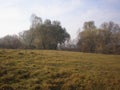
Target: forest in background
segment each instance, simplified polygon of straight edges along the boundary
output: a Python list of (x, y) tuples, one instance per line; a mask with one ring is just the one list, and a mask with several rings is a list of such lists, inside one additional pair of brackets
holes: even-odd
[(8, 35), (2, 38), (0, 38), (0, 48), (13, 49), (34, 49), (53, 50), (63, 50), (76, 51), (93, 53), (97, 53), (116, 54), (120, 54), (120, 26), (114, 22), (110, 21), (111, 22), (104, 22), (99, 26), (101, 27), (96, 27), (95, 22), (93, 21), (84, 22), (83, 27), (79, 33), (78, 34), (76, 39), (75, 40), (71, 40), (70, 35), (66, 30), (64, 27), (62, 27), (60, 22), (58, 21), (52, 21), (48, 19), (47, 19), (43, 21), (42, 18), (35, 15), (32, 15), (31, 18), (31, 24), (30, 29), (19, 33), (19, 35)]

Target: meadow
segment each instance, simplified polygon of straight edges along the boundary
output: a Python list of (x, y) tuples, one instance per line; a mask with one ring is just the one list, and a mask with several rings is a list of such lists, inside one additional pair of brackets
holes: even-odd
[(90, 53), (74, 52), (63, 51), (47, 50), (24, 50), (0, 49), (0, 90), (120, 90), (120, 55), (115, 55), (95, 54)]

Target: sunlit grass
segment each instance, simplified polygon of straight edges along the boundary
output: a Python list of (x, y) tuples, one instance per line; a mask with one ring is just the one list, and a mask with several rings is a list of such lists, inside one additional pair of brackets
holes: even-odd
[(0, 52), (0, 90), (119, 90), (120, 88), (120, 55), (114, 55), (94, 54), (86, 53), (74, 52), (60, 51), (40, 50), (7, 50), (1, 49)]

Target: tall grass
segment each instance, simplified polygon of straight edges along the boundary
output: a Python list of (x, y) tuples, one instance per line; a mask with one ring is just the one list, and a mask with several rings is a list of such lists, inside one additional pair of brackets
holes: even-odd
[(1, 49), (0, 52), (0, 90), (120, 90), (120, 55), (114, 55), (94, 54), (86, 53), (74, 52), (60, 51), (40, 50), (27, 50), (27, 53), (23, 50), (7, 50)]

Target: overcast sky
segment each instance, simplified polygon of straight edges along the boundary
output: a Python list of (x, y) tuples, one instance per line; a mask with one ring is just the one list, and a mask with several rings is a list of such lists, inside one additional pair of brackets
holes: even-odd
[(86, 21), (94, 20), (97, 26), (99, 26), (102, 22), (109, 21), (113, 21), (119, 24), (120, 24), (120, 0), (0, 0), (0, 37), (2, 37), (8, 34), (16, 34), (24, 30), (25, 30), (29, 29), (30, 25), (30, 18), (33, 13), (42, 18), (43, 20), (48, 19), (54, 20), (58, 20), (61, 22), (62, 26), (66, 28), (69, 33), (71, 34), (72, 38), (75, 38), (77, 34), (78, 29), (81, 28), (82, 28), (83, 23)]

